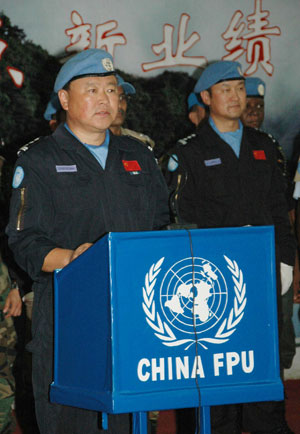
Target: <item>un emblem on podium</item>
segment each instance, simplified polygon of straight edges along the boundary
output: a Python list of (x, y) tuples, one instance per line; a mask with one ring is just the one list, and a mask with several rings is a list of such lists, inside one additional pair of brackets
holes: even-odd
[[(159, 285), (157, 281), (165, 258), (162, 258), (151, 266), (145, 277), (145, 284), (143, 288), (143, 307), (148, 325), (153, 329), (155, 336), (161, 340), (164, 345), (169, 346), (185, 345), (185, 350), (195, 343), (207, 350), (209, 344), (221, 344), (228, 341), (230, 337), (235, 331), (238, 324), (242, 319), (247, 301), (246, 294), (246, 285), (244, 281), (243, 274), (237, 263), (224, 256), (224, 262), (231, 274), (232, 280), (228, 286), (222, 273), (218, 267), (206, 259), (197, 257), (191, 258), (185, 258), (173, 264), (165, 273)], [(159, 291), (159, 299), (156, 292)], [(232, 305), (228, 306), (231, 300)]]

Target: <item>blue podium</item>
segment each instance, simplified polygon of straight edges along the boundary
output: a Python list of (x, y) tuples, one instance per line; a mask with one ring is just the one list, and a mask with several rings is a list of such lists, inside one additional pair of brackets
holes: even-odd
[(55, 274), (55, 345), (54, 380), (51, 386), (50, 397), (53, 402), (110, 413), (139, 412), (190, 407), (202, 408), (203, 433), (209, 433), (209, 406), (224, 404), (283, 399), (283, 386), (279, 375), (274, 238), (273, 227), (244, 227), (238, 228), (145, 232), (109, 233), (69, 265)]

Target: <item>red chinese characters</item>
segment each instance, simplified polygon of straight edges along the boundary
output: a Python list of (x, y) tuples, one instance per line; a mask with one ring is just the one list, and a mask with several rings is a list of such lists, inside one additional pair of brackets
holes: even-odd
[(186, 56), (185, 53), (200, 40), (200, 36), (197, 32), (193, 32), (186, 40), (185, 38), (190, 17), (187, 13), (181, 14), (178, 31), (177, 47), (174, 55), (173, 52), (173, 42), (174, 26), (165, 23), (163, 32), (164, 38), (161, 43), (152, 45), (152, 50), (157, 57), (164, 52), (163, 58), (157, 61), (145, 63), (142, 63), (142, 70), (145, 72), (156, 69), (178, 66), (193, 66), (197, 67), (206, 65), (207, 61), (204, 56)]
[[(70, 44), (65, 48), (68, 52), (85, 50), (86, 49), (91, 48), (92, 43), (91, 39), (92, 35), (91, 31), (93, 26), (89, 23), (85, 23), (82, 17), (75, 9), (71, 14), (71, 20), (74, 26), (65, 30), (66, 35), (70, 38)], [(118, 22), (114, 20), (110, 20), (96, 25), (95, 44), (95, 48), (104, 49), (113, 56), (116, 45), (125, 45), (127, 42), (126, 38), (123, 33), (111, 33), (118, 28)]]
[(248, 25), (247, 26), (248, 32), (244, 33), (246, 25), (242, 20), (243, 14), (239, 9), (235, 12), (228, 27), (221, 37), (226, 41), (225, 48), (228, 52), (222, 59), (225, 60), (236, 60), (244, 54), (246, 55), (246, 60), (249, 66), (244, 73), (247, 76), (254, 74), (257, 70), (260, 64), (269, 76), (273, 75), (274, 67), (271, 62), (271, 41), (269, 36), (278, 36), (282, 34), (278, 26), (270, 27), (268, 19), (270, 12), (266, 10), (262, 10), (262, 0), (255, 0), (254, 13), (247, 16)]

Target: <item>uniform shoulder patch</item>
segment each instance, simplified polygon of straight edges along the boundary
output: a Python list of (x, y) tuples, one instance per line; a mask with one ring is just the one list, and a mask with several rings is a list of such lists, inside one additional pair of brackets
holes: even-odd
[(21, 166), (17, 166), (14, 173), (12, 184), (13, 188), (18, 188), (21, 184), (24, 178), (24, 170)]
[(33, 146), (39, 142), (42, 137), (38, 137), (33, 140), (29, 142), (21, 147), (19, 149), (17, 152), (18, 157), (19, 157), (24, 153), (28, 151)]

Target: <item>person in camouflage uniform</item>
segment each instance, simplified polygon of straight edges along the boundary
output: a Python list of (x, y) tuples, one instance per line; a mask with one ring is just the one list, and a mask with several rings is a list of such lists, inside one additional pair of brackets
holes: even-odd
[(1, 434), (13, 432), (13, 430), (15, 423), (12, 413), (12, 406), (14, 399), (14, 395), (15, 383), (12, 371), (12, 367), (15, 356), (16, 334), (14, 327), (12, 316), (6, 317), (4, 310), (7, 298), (11, 289), (11, 282), (9, 277), (7, 268), (0, 257), (0, 340), (0, 432)]

